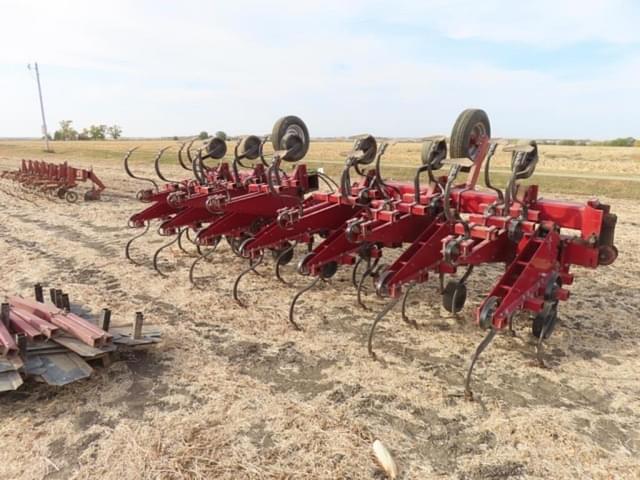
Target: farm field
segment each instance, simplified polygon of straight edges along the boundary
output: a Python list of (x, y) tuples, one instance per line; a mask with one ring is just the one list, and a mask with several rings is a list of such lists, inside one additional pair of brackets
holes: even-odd
[[(443, 310), (434, 280), (413, 290), (408, 311), (420, 324), (416, 330), (404, 324), (396, 310), (381, 323), (376, 339), (379, 362), (369, 359), (365, 343), (371, 320), (384, 304), (369, 288), (365, 299), (371, 310), (358, 308), (348, 269), (305, 296), (298, 308), (302, 332), (291, 330), (285, 318), (292, 295), (308, 281), (286, 266), (283, 273), (295, 286), (286, 286), (274, 280), (271, 263), (259, 269), (263, 275), (246, 277), (241, 291), (248, 308), (237, 306), (230, 297), (233, 280), (246, 266), (225, 245), (196, 271), (201, 289), (191, 288), (187, 277), (193, 257), (172, 246), (162, 257), (169, 278), (159, 277), (150, 266), (152, 255), (163, 239), (150, 235), (135, 245), (134, 254), (145, 266), (128, 264), (122, 251), (132, 232), (126, 228), (127, 217), (141, 208), (134, 195), (141, 186), (124, 175), (120, 161), (125, 150), (142, 145), (132, 164), (137, 171), (152, 174), (151, 157), (168, 141), (53, 142), (54, 154), (42, 154), (40, 142), (0, 141), (0, 170), (16, 168), (21, 158), (49, 158), (84, 166), (92, 165), (108, 187), (101, 201), (70, 205), (15, 191), (0, 182), (0, 269), (4, 272), (0, 295), (31, 295), (34, 282), (65, 286), (76, 306), (97, 315), (108, 305), (113, 311), (113, 324), (129, 323), (136, 310), (163, 331), (163, 343), (143, 356), (132, 356), (85, 381), (59, 390), (35, 383), (15, 393), (0, 394), (0, 479), (151, 478), (192, 479), (356, 479), (385, 478), (371, 458), (371, 442), (380, 438), (394, 454), (403, 479), (611, 478), (635, 479), (640, 473), (640, 208), (640, 148), (543, 146), (534, 180), (544, 196), (582, 201), (596, 195), (619, 216), (615, 242), (621, 254), (614, 265), (594, 271), (576, 268), (571, 298), (560, 306), (560, 323), (547, 345), (549, 369), (534, 366), (534, 343), (529, 324), (516, 325), (517, 337), (500, 336), (481, 358), (473, 380), (477, 401), (467, 403), (462, 395), (463, 378), (471, 355), (484, 333), (471, 323), (475, 308), (501, 269), (485, 266), (472, 274), (469, 284), (470, 298), (458, 319)], [(400, 143), (388, 151), (382, 171), (395, 178), (410, 179), (419, 161), (420, 143)], [(313, 142), (307, 162), (335, 176), (344, 163), (340, 153), (350, 149), (348, 142)], [(501, 152), (493, 162), (498, 184), (506, 178), (509, 157)], [(171, 178), (183, 176), (168, 151), (162, 170)]]
[[(543, 190), (590, 195), (604, 194), (617, 198), (629, 198), (640, 199), (640, 147), (557, 146), (553, 145), (541, 145), (535, 180)], [(119, 164), (125, 152), (134, 147), (139, 147), (138, 153), (132, 158), (132, 164), (147, 164), (151, 173), (153, 169), (151, 161), (160, 149), (167, 146), (173, 146), (163, 157), (162, 164), (174, 164), (179, 142), (168, 140), (71, 141), (67, 142), (52, 142), (53, 154), (44, 153), (41, 141), (5, 141), (0, 141), (0, 159), (32, 158), (47, 159), (65, 159), (83, 161), (98, 168), (102, 164)], [(406, 142), (396, 144), (389, 148), (383, 160), (383, 171), (389, 178), (411, 179), (420, 161), (421, 142)], [(323, 167), (330, 175), (338, 175), (344, 164), (344, 154), (351, 149), (352, 143), (345, 141), (316, 141), (311, 143), (310, 149), (305, 161), (313, 167)], [(492, 162), (492, 171), (497, 182), (506, 182), (509, 167), (510, 155), (499, 148)], [(228, 142), (228, 152), (232, 152), (235, 143)]]

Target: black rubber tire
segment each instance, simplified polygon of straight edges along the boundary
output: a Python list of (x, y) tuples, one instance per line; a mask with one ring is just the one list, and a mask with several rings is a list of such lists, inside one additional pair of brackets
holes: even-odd
[(57, 197), (62, 200), (63, 198), (64, 200), (65, 196), (66, 190), (63, 188), (59, 188), (57, 192)]
[(246, 234), (243, 234), (239, 237), (233, 237), (225, 236), (226, 239), (234, 254), (242, 258), (247, 258), (242, 255), (239, 249), (243, 242), (245, 242), (250, 236)]
[(474, 160), (477, 144), (478, 134), (486, 134), (490, 139), (491, 135), (490, 123), (488, 116), (484, 110), (478, 109), (465, 109), (458, 117), (452, 129), (449, 149), (451, 158), (469, 158)]
[(67, 191), (65, 194), (65, 200), (69, 203), (75, 203), (78, 199), (78, 195), (76, 192), (72, 191)]
[(372, 135), (368, 135), (368, 136), (360, 140), (359, 149), (360, 151), (365, 152), (363, 156), (358, 162), (359, 165), (369, 165), (375, 160), (377, 152), (377, 143), (376, 139)]
[(543, 328), (546, 324), (550, 324), (545, 333), (544, 339), (548, 339), (553, 332), (557, 323), (558, 316), (557, 315), (557, 303), (548, 309), (544, 309), (535, 316), (532, 325), (532, 333), (535, 338), (540, 338)]
[(99, 194), (94, 193), (93, 189), (88, 191), (84, 193), (84, 200), (87, 201), (94, 201), (99, 199)]
[(294, 256), (294, 250), (290, 248), (284, 253), (282, 257), (280, 257), (279, 264), (283, 266), (289, 264), (292, 260)]
[(610, 245), (602, 245), (598, 247), (599, 251), (598, 260), (598, 265), (606, 266), (612, 264), (617, 258), (619, 253), (617, 247)]
[(250, 135), (242, 138), (238, 149), (239, 155), (241, 155), (245, 158), (249, 160), (254, 160), (259, 157), (259, 153), (261, 142), (262, 142), (260, 138), (254, 135)]
[(208, 141), (206, 147), (207, 154), (210, 158), (215, 159), (220, 159), (224, 157), (227, 150), (227, 146), (225, 141), (219, 138), (215, 137)]
[[(466, 301), (467, 293), (467, 289), (465, 284), (454, 281), (449, 281), (444, 289), (442, 299), (443, 306), (449, 313), (456, 313), (462, 310)], [(455, 298), (455, 305), (454, 302), (454, 296)]]
[(290, 115), (281, 118), (275, 123), (272, 131), (271, 140), (274, 150), (286, 150), (292, 148), (297, 144), (299, 147), (294, 149), (281, 159), (290, 162), (295, 162), (301, 160), (308, 152), (310, 141), (307, 127), (303, 121), (297, 116)]
[(328, 279), (334, 276), (337, 272), (338, 268), (338, 263), (335, 261), (331, 261), (333, 262), (329, 262), (322, 266), (321, 271), (321, 277), (324, 279)]
[[(279, 259), (279, 264), (282, 266), (286, 265), (291, 262), (294, 256), (294, 250), (289, 242), (286, 242), (281, 248), (272, 250), (272, 255), (275, 261)], [(286, 251), (282, 257), (279, 256)]]
[(421, 160), (423, 165), (431, 164), (431, 170), (437, 170), (443, 167), (442, 166), (443, 162), (447, 155), (447, 147), (445, 139), (439, 140), (428, 140), (424, 142), (421, 147)]

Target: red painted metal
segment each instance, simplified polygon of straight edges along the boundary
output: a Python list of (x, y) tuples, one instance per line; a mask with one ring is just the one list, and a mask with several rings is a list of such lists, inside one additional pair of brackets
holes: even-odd
[(90, 346), (101, 346), (110, 343), (112, 339), (111, 335), (88, 321), (70, 312), (67, 312), (51, 304), (41, 303), (23, 298), (18, 296), (9, 297), (9, 302), (10, 306), (40, 318), (71, 334)]
[(6, 326), (0, 321), (0, 356), (8, 356), (16, 353), (18, 349), (17, 344), (15, 343), (14, 336), (10, 332)]
[[(267, 172), (260, 163), (255, 169), (233, 174), (225, 162), (206, 172), (206, 182), (192, 180), (168, 184), (160, 191), (147, 191), (139, 197), (153, 204), (130, 218), (134, 227), (159, 218), (161, 234), (173, 234), (185, 226), (197, 230), (196, 242), (202, 245), (212, 244), (221, 237), (243, 240), (241, 253), (248, 258), (260, 258), (265, 250), (279, 251), (295, 243), (310, 243), (316, 235), (323, 238), (302, 261), (299, 272), (317, 276), (336, 270), (328, 265), (353, 265), (359, 256), (380, 256), (385, 248), (406, 248), (377, 281), (378, 293), (397, 298), (407, 285), (427, 281), (430, 274), (453, 275), (462, 267), (466, 269), (489, 263), (504, 263), (507, 271), (490, 290), (487, 298), (498, 303), (491, 322), (496, 329), (504, 328), (514, 312), (525, 309), (537, 313), (544, 303), (544, 287), (554, 273), (566, 287), (574, 279), (569, 268), (574, 265), (592, 268), (612, 262), (617, 255), (613, 243), (615, 220), (608, 207), (595, 200), (585, 204), (538, 198), (538, 187), (519, 185), (517, 176), (513, 177), (513, 198), (506, 200), (494, 190), (479, 190), (476, 185), (487, 158), (496, 151), (487, 135), (473, 135), (474, 149), (473, 159), (451, 159), (443, 162), (450, 167), (450, 174), (431, 179), (420, 188), (417, 175), (415, 182), (383, 182), (378, 169), (365, 171), (361, 180), (331, 193), (319, 192), (305, 196), (317, 187), (317, 178), (312, 181), (304, 165), (298, 165), (291, 175), (285, 175), (274, 185), (271, 181), (272, 166)], [(561, 287), (554, 293), (559, 301), (567, 297), (565, 287)], [(458, 172), (468, 173), (465, 181), (457, 181)], [(478, 309), (478, 320), (486, 301)], [(345, 173), (354, 165), (348, 161)]]

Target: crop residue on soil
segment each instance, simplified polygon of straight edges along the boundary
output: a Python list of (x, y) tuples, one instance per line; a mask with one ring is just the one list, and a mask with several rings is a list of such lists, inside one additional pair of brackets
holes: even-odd
[[(295, 291), (307, 281), (285, 266), (284, 275), (296, 285), (289, 287), (274, 280), (270, 264), (260, 268), (264, 276), (247, 275), (240, 291), (247, 308), (238, 307), (231, 299), (231, 284), (245, 265), (224, 246), (196, 269), (200, 290), (188, 285), (188, 269), (194, 258), (171, 246), (161, 260), (170, 277), (163, 279), (147, 266), (135, 267), (124, 259), (123, 246), (133, 233), (126, 228), (126, 218), (141, 206), (133, 199), (138, 185), (122, 179), (120, 168), (104, 166), (100, 173), (110, 187), (101, 202), (72, 205), (29, 196), (26, 201), (0, 191), (0, 268), (4, 273), (0, 296), (16, 293), (30, 295), (33, 282), (62, 285), (76, 302), (96, 316), (104, 306), (112, 307), (114, 324), (130, 322), (134, 311), (143, 310), (148, 322), (159, 325), (166, 341), (144, 359), (133, 356), (87, 381), (58, 390), (35, 384), (17, 393), (0, 395), (1, 478), (231, 478), (383, 478), (371, 457), (371, 443), (378, 438), (392, 449), (403, 478), (499, 479), (504, 478), (637, 478), (640, 467), (640, 366), (638, 342), (640, 331), (640, 212), (635, 201), (610, 201), (619, 217), (616, 242), (621, 254), (614, 266), (592, 271), (577, 268), (571, 299), (560, 306), (561, 323), (547, 345), (549, 370), (534, 367), (534, 349), (527, 321), (516, 326), (518, 337), (500, 336), (481, 358), (473, 382), (478, 401), (469, 404), (461, 395), (463, 378), (471, 353), (483, 335), (470, 321), (474, 309), (501, 267), (480, 268), (469, 281), (470, 300), (458, 319), (444, 314), (433, 282), (414, 289), (407, 312), (420, 323), (418, 330), (405, 325), (396, 310), (380, 325), (375, 344), (380, 360), (374, 363), (366, 353), (365, 340), (372, 317), (385, 304), (369, 290), (365, 297), (370, 311), (358, 309), (348, 270), (303, 297), (297, 310), (302, 332), (290, 330), (286, 319), (288, 304)], [(164, 239), (150, 235), (134, 245), (133, 255), (147, 264)]]

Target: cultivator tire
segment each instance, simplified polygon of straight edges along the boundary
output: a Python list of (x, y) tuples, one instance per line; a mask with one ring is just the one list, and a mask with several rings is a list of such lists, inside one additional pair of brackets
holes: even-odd
[(447, 146), (446, 141), (443, 137), (442, 139), (424, 141), (421, 148), (421, 160), (423, 165), (430, 165), (432, 170), (440, 170), (447, 155)]
[(227, 150), (227, 146), (225, 141), (218, 137), (214, 137), (208, 142), (206, 146), (207, 156), (213, 159), (220, 159), (224, 157)]
[(442, 302), (444, 309), (451, 313), (457, 313), (461, 311), (466, 301), (467, 293), (466, 285), (457, 281), (449, 281), (446, 286), (443, 292)]
[(292, 245), (288, 241), (286, 245), (279, 249), (273, 249), (272, 254), (274, 260), (277, 260), (278, 264), (282, 266), (286, 265), (291, 262), (294, 256), (294, 250)]
[(239, 145), (239, 154), (248, 160), (254, 160), (258, 158), (260, 154), (260, 147), (263, 141), (257, 136), (253, 135), (249, 135), (242, 138)]
[(85, 191), (84, 197), (83, 197), (85, 201), (95, 201), (100, 199), (100, 193), (96, 191), (90, 190), (86, 192)]
[(451, 158), (469, 158), (474, 161), (482, 135), (490, 138), (491, 132), (489, 118), (484, 110), (478, 109), (466, 109), (458, 117), (451, 132), (450, 147), (450, 154)]
[(546, 302), (544, 308), (534, 318), (532, 325), (532, 333), (534, 337), (539, 338), (544, 330), (544, 339), (549, 338), (553, 331), (557, 323), (557, 313), (558, 307), (557, 302)]
[(248, 234), (243, 234), (239, 237), (225, 237), (232, 250), (234, 254), (235, 254), (239, 257), (244, 258), (250, 258), (243, 250), (244, 246), (254, 237)]
[(598, 264), (604, 266), (611, 265), (617, 258), (619, 253), (617, 247), (610, 245), (601, 245), (599, 248), (598, 260)]
[(78, 195), (76, 192), (72, 191), (67, 191), (64, 196), (65, 200), (69, 203), (76, 203), (78, 199)]
[(369, 135), (362, 139), (361, 139), (358, 145), (358, 149), (362, 151), (363, 153), (362, 157), (359, 158), (358, 163), (360, 165), (369, 165), (375, 160), (377, 152), (377, 143), (376, 139), (371, 135)]
[(308, 130), (306, 125), (298, 116), (286, 116), (279, 119), (273, 127), (271, 139), (274, 150), (278, 151), (287, 150), (287, 154), (281, 159), (289, 162), (294, 162), (298, 161), (304, 157), (308, 151), (310, 142)]
[(334, 261), (330, 262), (329, 262), (322, 266), (321, 271), (321, 277), (324, 279), (328, 279), (332, 277), (337, 273), (338, 267), (338, 262)]

